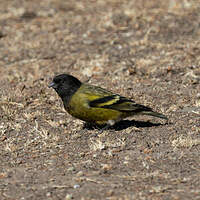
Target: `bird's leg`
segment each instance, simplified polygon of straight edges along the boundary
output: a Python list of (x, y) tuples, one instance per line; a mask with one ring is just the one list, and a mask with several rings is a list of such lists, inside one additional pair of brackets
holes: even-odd
[(115, 124), (115, 121), (113, 120), (108, 120), (106, 124), (103, 128), (100, 128), (99, 134), (100, 134), (105, 130), (107, 130)]
[(107, 130), (115, 124), (115, 121), (113, 120), (108, 120), (106, 124), (102, 125), (92, 123), (88, 123), (88, 122), (84, 124), (83, 129), (88, 130), (94, 130), (95, 128), (98, 129), (98, 133), (95, 133), (94, 135), (95, 137), (100, 134), (104, 132), (103, 131)]
[(90, 130), (92, 130), (96, 128), (96, 125), (93, 123), (88, 122), (84, 123), (83, 129)]

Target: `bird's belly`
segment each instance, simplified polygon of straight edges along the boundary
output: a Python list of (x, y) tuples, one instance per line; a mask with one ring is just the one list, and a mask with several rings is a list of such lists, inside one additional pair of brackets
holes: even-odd
[(74, 117), (82, 120), (88, 122), (99, 124), (105, 124), (110, 120), (118, 121), (121, 117), (121, 113), (118, 111), (109, 109), (99, 108), (94, 108), (82, 106), (83, 107), (74, 106), (70, 106), (67, 110), (69, 114), (70, 114)]

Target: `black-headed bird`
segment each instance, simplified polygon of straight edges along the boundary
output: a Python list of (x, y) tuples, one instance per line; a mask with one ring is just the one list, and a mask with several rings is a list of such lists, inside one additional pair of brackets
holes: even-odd
[(134, 101), (118, 94), (115, 94), (103, 88), (85, 83), (83, 83), (76, 78), (68, 74), (62, 74), (54, 77), (52, 82), (48, 86), (54, 88), (57, 93), (63, 101), (64, 107), (67, 112), (74, 117), (84, 121), (90, 123), (98, 125), (105, 125), (112, 126), (117, 122), (125, 118), (136, 115), (149, 115), (167, 120), (166, 116), (160, 113), (154, 111), (150, 108), (143, 105), (138, 104)]

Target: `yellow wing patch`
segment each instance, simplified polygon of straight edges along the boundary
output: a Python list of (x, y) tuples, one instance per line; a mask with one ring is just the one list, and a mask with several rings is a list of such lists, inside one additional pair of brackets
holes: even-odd
[[(116, 103), (120, 100), (120, 96), (114, 95), (116, 96), (107, 96), (103, 98), (100, 99), (96, 99), (96, 103), (98, 103), (98, 107), (101, 107), (108, 106), (112, 105)], [(94, 104), (94, 101), (93, 102)]]

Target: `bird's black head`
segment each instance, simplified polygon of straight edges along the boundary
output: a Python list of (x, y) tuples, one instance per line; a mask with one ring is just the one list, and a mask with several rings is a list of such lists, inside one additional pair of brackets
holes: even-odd
[(82, 83), (76, 78), (70, 75), (66, 74), (62, 74), (54, 77), (52, 82), (49, 85), (49, 87), (51, 87), (55, 89), (55, 90), (58, 94), (63, 100), (69, 100), (72, 95), (78, 90)]

